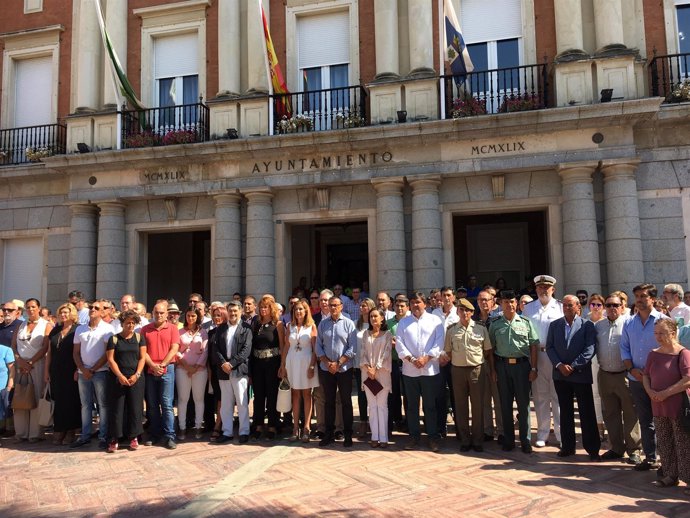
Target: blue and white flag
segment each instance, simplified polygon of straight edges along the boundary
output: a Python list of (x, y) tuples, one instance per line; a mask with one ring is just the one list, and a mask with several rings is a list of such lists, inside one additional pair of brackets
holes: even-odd
[(445, 50), (445, 58), (450, 64), (450, 68), (456, 83), (459, 86), (463, 84), (468, 73), (473, 71), (474, 68), (460, 29), (460, 25), (457, 19), (451, 0), (444, 0), (444, 27), (446, 47)]

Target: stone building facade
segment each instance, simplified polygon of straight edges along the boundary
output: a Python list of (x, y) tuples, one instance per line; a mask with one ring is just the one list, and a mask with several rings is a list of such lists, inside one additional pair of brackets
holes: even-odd
[[(0, 149), (5, 155), (0, 170), (0, 290), (4, 299), (36, 296), (55, 308), (72, 288), (83, 290), (88, 297), (116, 298), (128, 291), (149, 303), (158, 297), (204, 291), (212, 299), (229, 300), (233, 293), (274, 293), (283, 301), (304, 276), (308, 285), (368, 282), (370, 290), (403, 291), (461, 284), (470, 271), (486, 282), (501, 276), (517, 287), (532, 273), (549, 272), (559, 279), (559, 294), (583, 288), (591, 292), (627, 289), (642, 281), (687, 284), (690, 225), (690, 104), (671, 101), (684, 80), (686, 48), (679, 35), (690, 20), (690, 0), (452, 0), (477, 67), (464, 83), (485, 104), (481, 115), (451, 119), (458, 84), (445, 78), (439, 34), (441, 0), (264, 0), (263, 4), (292, 99), (292, 116), (301, 110), (313, 118), (311, 131), (280, 134), (281, 114), (269, 92), (258, 0), (101, 1), (110, 38), (139, 97), (148, 108), (197, 104), (208, 110), (207, 139), (170, 145), (132, 145), (101, 41), (93, 0), (17, 1), (0, 22), (2, 93), (0, 105)], [(13, 155), (8, 143), (30, 133), (21, 128), (49, 125), (64, 127), (64, 147), (32, 163), (22, 151)], [(361, 96), (363, 127), (342, 127), (351, 112), (337, 107), (331, 89)], [(515, 94), (541, 102), (528, 111), (504, 109), (507, 96)], [(328, 120), (319, 122), (307, 99), (327, 99)], [(509, 89), (489, 86), (508, 77), (518, 79)], [(45, 81), (31, 89), (37, 69)], [(546, 80), (537, 84), (533, 77), (535, 66)], [(496, 13), (492, 24), (482, 15)], [(239, 138), (226, 138), (231, 127)]]

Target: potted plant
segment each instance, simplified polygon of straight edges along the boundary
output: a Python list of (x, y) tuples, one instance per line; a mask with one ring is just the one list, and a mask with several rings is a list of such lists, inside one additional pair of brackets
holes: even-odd
[(677, 103), (690, 101), (690, 79), (685, 79), (682, 83), (676, 86), (673, 90), (668, 96), (666, 102)]
[(450, 114), (453, 119), (468, 117), (479, 115), (483, 115), (487, 113), (486, 108), (486, 99), (479, 99), (472, 96), (467, 96), (463, 98), (454, 98)]
[(47, 146), (41, 147), (26, 147), (25, 152), (26, 158), (31, 162), (40, 162), (42, 159), (53, 155), (53, 149)]
[(512, 94), (505, 97), (497, 112), (504, 113), (520, 111), (526, 111), (544, 108), (540, 98), (537, 94), (523, 93), (525, 94)]
[(198, 136), (196, 132), (191, 130), (171, 130), (164, 135), (162, 139), (162, 145), (166, 145), (183, 144), (197, 142), (198, 140)]
[(288, 118), (285, 114), (277, 124), (278, 132), (283, 134), (288, 133), (292, 133), (310, 131), (313, 129), (313, 122), (311, 118), (302, 114), (297, 114)]
[(360, 113), (356, 111), (345, 112), (339, 111), (336, 115), (336, 119), (339, 128), (348, 128), (361, 127), (366, 124), (366, 120), (358, 114)]
[(160, 144), (160, 136), (149, 130), (147, 130), (142, 132), (132, 133), (126, 136), (124, 140), (124, 147), (129, 148), (152, 147)]

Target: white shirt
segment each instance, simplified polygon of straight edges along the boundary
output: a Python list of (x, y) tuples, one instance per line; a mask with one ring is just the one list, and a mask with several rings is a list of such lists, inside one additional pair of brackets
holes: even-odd
[(525, 305), (522, 316), (529, 318), (532, 322), (538, 334), (541, 346), (545, 346), (550, 323), (564, 316), (561, 302), (552, 298), (544, 307), (538, 298), (537, 299)]
[[(101, 320), (95, 328), (92, 328), (88, 325), (79, 325), (75, 331), (74, 344), (80, 344), (80, 355), (85, 368), (91, 368), (104, 356), (109, 338), (113, 335), (113, 326)], [(106, 362), (98, 371), (103, 371), (108, 370), (108, 365)]]
[(410, 377), (427, 376), (432, 376), (440, 373), (438, 359), (444, 347), (444, 331), (443, 323), (438, 317), (424, 311), (418, 320), (413, 314), (401, 319), (396, 329), (396, 351), (401, 359), (411, 356), (417, 358), (427, 355), (431, 358), (423, 368), (418, 368), (411, 362), (403, 361), (402, 374)]
[(679, 327), (690, 324), (690, 307), (681, 301), (678, 306), (677, 306), (670, 311), (670, 315), (677, 323)]
[(234, 344), (235, 340), (235, 335), (239, 324), (232, 325), (228, 324), (228, 329), (226, 339), (226, 355), (229, 360), (232, 355), (232, 348)]
[(457, 307), (453, 306), (447, 316), (446, 314), (445, 314), (442, 307), (437, 308), (433, 310), (432, 315), (439, 317), (443, 321), (444, 325), (444, 331), (448, 329), (452, 325), (459, 322), (459, 316), (457, 312)]

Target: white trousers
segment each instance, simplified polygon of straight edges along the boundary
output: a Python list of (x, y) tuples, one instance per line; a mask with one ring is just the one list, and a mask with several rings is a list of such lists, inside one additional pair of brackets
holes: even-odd
[(195, 420), (195, 428), (202, 428), (205, 405), (204, 397), (208, 373), (207, 369), (196, 371), (191, 378), (185, 369), (181, 368), (175, 368), (178, 408), (178, 421), (180, 430), (186, 430), (186, 420), (188, 403), (191, 391), (194, 400)]
[(239, 418), (239, 435), (249, 435), (250, 429), (248, 402), (248, 376), (235, 377), (231, 376), (229, 380), (219, 380), (221, 395), (221, 401), (220, 414), (222, 421), (222, 428), (223, 434), (230, 437), (233, 436), (233, 428), (234, 406), (237, 405)]
[(555, 435), (559, 444), (561, 440), (560, 427), (560, 409), (557, 396), (553, 382), (553, 366), (546, 353), (538, 351), (538, 374), (537, 379), (531, 385), (537, 421), (537, 440), (548, 441), (551, 425), (551, 417), (553, 413), (553, 422)]
[(366, 395), (370, 429), (371, 429), (371, 441), (388, 442), (388, 391), (384, 390), (380, 390), (376, 396), (365, 386), (364, 390)]

